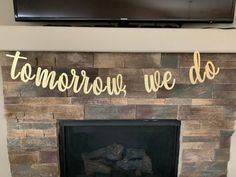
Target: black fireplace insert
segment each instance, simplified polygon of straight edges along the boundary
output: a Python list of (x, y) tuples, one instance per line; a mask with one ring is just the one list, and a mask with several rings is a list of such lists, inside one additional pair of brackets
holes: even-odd
[(59, 142), (60, 164), (60, 176), (63, 177), (177, 177), (178, 171), (179, 144), (180, 132), (180, 121), (174, 120), (82, 120), (63, 120), (59, 122)]

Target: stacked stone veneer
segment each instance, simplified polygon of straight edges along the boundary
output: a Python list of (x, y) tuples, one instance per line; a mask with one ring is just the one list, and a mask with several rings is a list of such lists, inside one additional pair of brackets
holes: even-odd
[[(18, 80), (13, 82), (10, 77), (10, 68), (12, 60), (4, 56), (6, 52), (2, 52), (0, 60), (2, 66), (5, 109), (8, 131), (8, 148), (12, 177), (40, 177), (59, 176), (59, 171), (57, 125), (58, 119), (179, 119), (182, 123), (181, 132), (180, 169), (180, 177), (227, 177), (227, 166), (230, 154), (230, 138), (233, 132), (234, 122), (236, 115), (236, 54), (202, 54), (202, 65), (208, 58), (221, 68), (220, 74), (212, 81), (208, 81), (199, 85), (190, 85), (188, 77), (188, 70), (192, 63), (192, 54), (178, 54), (138, 53), (70, 53), (48, 52), (23, 52), (22, 55), (28, 57), (28, 61), (35, 67), (41, 67), (55, 70), (59, 73), (64, 72), (69, 73), (70, 68), (75, 68), (78, 72), (84, 68), (92, 79), (98, 76), (113, 76), (121, 72), (127, 85), (127, 96), (109, 96), (105, 94), (99, 96), (79, 94), (74, 94), (70, 91), (63, 93), (35, 87), (33, 83), (23, 83)], [(161, 90), (156, 93), (146, 93), (144, 89), (143, 78), (144, 73), (153, 73), (158, 68), (162, 73), (169, 69), (176, 78), (177, 84), (172, 91)]]

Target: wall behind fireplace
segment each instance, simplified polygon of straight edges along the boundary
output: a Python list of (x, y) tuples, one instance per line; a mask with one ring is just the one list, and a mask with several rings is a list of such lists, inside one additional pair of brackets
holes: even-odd
[[(27, 26), (34, 25), (40, 25), (39, 23), (35, 24), (29, 23), (23, 23), (15, 22), (14, 19), (12, 1), (6, 0), (0, 0), (0, 25), (26, 25), (24, 29), (20, 30), (16, 28), (9, 28), (17, 31), (12, 35), (11, 33), (5, 40), (1, 40), (0, 49), (1, 51), (3, 46), (5, 51), (5, 44), (11, 43), (7, 46), (7, 50), (20, 50), (22, 45), (27, 47), (23, 50), (32, 50), (32, 45), (35, 50), (41, 50), (54, 45), (49, 42), (51, 39), (48, 37), (55, 32), (57, 32), (58, 28), (56, 28), (51, 31), (47, 31), (43, 33), (37, 31), (38, 28), (31, 30), (37, 32), (37, 36), (29, 42), (29, 38), (27, 38), (28, 32), (23, 33), (23, 37), (19, 40), (15, 40), (16, 36), (22, 35), (22, 32), (26, 31)], [(233, 30), (227, 30), (228, 34), (222, 37), (221, 35), (209, 38), (207, 37), (215, 33), (214, 29), (208, 31), (204, 29), (204, 36), (198, 34), (199, 30), (189, 32), (196, 37), (191, 38), (190, 41), (185, 39), (190, 37), (182, 35), (183, 39), (181, 39), (176, 35), (168, 37), (169, 32), (165, 34), (165, 39), (154, 41), (149, 45), (150, 51), (154, 51), (152, 46), (157, 46), (156, 49), (163, 45), (165, 49), (161, 48), (161, 51), (172, 50), (176, 50), (181, 42), (181, 50), (177, 49), (179, 52), (183, 52), (189, 45), (194, 46), (193, 49), (198, 49), (202, 46), (201, 44), (207, 43), (208, 45), (202, 47), (205, 51), (209, 52), (216, 51), (223, 52), (227, 50), (223, 50), (229, 46), (233, 46), (234, 42), (233, 36), (235, 36), (235, 32), (232, 33)], [(9, 164), (6, 148), (6, 137), (3, 136), (6, 135), (6, 125), (5, 118), (2, 114), (2, 107), (0, 107), (0, 150), (0, 167), (5, 170), (0, 170), (0, 176), (10, 177)], [(232, 142), (231, 159), (229, 166), (229, 177), (236, 177), (236, 151), (233, 149), (236, 149), (236, 134), (235, 132), (232, 138)], [(124, 37), (123, 32), (122, 34), (113, 37), (114, 41), (106, 44), (107, 49), (111, 50), (117, 46), (117, 39)], [(78, 40), (76, 43), (72, 41), (66, 43), (65, 46), (74, 46), (76, 45), (79, 50), (84, 44), (81, 44), (81, 40)], [(89, 37), (82, 41), (82, 43), (86, 40), (85, 44), (89, 43), (90, 45), (94, 47), (92, 37)], [(230, 24), (228, 25), (223, 24), (217, 25), (221, 27), (235, 26), (235, 21), (233, 25)], [(170, 43), (169, 41), (173, 42), (174, 41), (177, 43), (172, 46), (167, 46), (166, 48), (166, 43)], [(56, 40), (55, 43), (55, 48), (59, 48), (59, 50), (63, 50)], [(1, 33), (2, 38), (10, 32), (7, 28), (5, 33)], [(36, 45), (36, 48), (35, 45), (39, 39), (43, 39), (44, 42)], [(76, 36), (80, 34), (76, 29), (72, 35)], [(2, 106), (3, 104), (3, 97), (0, 92), (0, 100)], [(195, 41), (200, 38), (202, 42), (200, 45)], [(134, 30), (138, 37), (140, 29)], [(157, 36), (157, 33), (150, 32), (153, 36)], [(104, 30), (105, 34), (110, 32), (109, 28), (108, 30)], [(219, 39), (219, 43), (211, 39)], [(128, 41), (124, 41), (119, 43), (122, 45)], [(10, 36), (14, 36), (10, 41), (8, 40)], [(197, 28), (202, 26), (197, 25), (193, 25)], [(130, 46), (128, 50), (133, 51), (131, 46)], [(233, 44), (226, 47), (225, 48), (226, 44)], [(217, 46), (221, 45), (221, 51)], [(234, 46), (232, 52), (236, 52)], [(21, 42), (23, 41), (27, 41), (27, 44)], [(149, 30), (147, 30), (146, 33), (150, 34)], [(222, 45), (221, 43), (225, 41), (227, 42)], [(14, 43), (18, 43), (16, 48), (15, 46)], [(182, 29), (179, 30), (181, 31), (188, 32)], [(55, 38), (60, 38), (61, 36), (59, 35)], [(90, 33), (85, 33), (89, 36), (90, 36)], [(2, 84), (0, 81), (0, 85), (2, 89)], [(97, 44), (95, 48), (99, 48)], [(209, 41), (214, 41), (214, 42), (209, 43)], [(0, 74), (0, 78), (2, 78), (1, 73)], [(13, 49), (11, 45), (14, 45)], [(161, 43), (161, 45), (157, 44)], [(186, 42), (189, 41), (190, 43)]]
[[(56, 137), (54, 124), (56, 119), (60, 118), (69, 119), (82, 119), (127, 118), (131, 119), (140, 118), (153, 118), (174, 119), (178, 118), (183, 120), (183, 127), (185, 139), (183, 158), (184, 165), (182, 170), (184, 174), (189, 176), (189, 170), (201, 171), (201, 157), (206, 167), (217, 174), (225, 173), (229, 152), (229, 138), (231, 135), (235, 118), (233, 106), (235, 106), (235, 85), (236, 81), (234, 75), (236, 67), (235, 58), (235, 54), (213, 54), (203, 55), (203, 62), (210, 58), (219, 66), (222, 68), (221, 72), (214, 81), (208, 81), (202, 84), (194, 86), (189, 85), (187, 71), (192, 63), (192, 54), (153, 54), (90, 53), (71, 53), (49, 52), (25, 52), (21, 54), (29, 57), (29, 61), (34, 66), (41, 66), (56, 69), (59, 73), (64, 71), (68, 72), (70, 68), (87, 68), (90, 77), (114, 75), (117, 73), (123, 74), (128, 88), (128, 94), (126, 98), (122, 97), (110, 97), (106, 94), (99, 97), (91, 96), (93, 95), (85, 96), (82, 94), (74, 94), (70, 92), (63, 94), (45, 89), (38, 88), (31, 84), (27, 84), (17, 81), (12, 81), (9, 76), (11, 63), (8, 58), (2, 57), (4, 88), (6, 118), (8, 122), (8, 147), (10, 151), (10, 158), (14, 175), (24, 172), (28, 174), (32, 170), (49, 171), (55, 168), (55, 153), (53, 153), (53, 162), (49, 159), (45, 159), (45, 154), (49, 155), (47, 151), (39, 149), (49, 145), (50, 151), (56, 149), (55, 139)], [(166, 91), (162, 89), (157, 94), (147, 94), (143, 89), (143, 82), (141, 77), (143, 73), (151, 73), (159, 68), (163, 71), (168, 70), (173, 72), (177, 80), (177, 84), (174, 90), (170, 91)], [(30, 167), (24, 157), (29, 158), (29, 163), (34, 164)], [(19, 148), (24, 151), (22, 155), (18, 151)], [(199, 166), (195, 166), (194, 161), (198, 161)], [(51, 164), (46, 168), (45, 163)], [(206, 140), (214, 143), (205, 143)], [(204, 129), (198, 129), (200, 125)], [(202, 148), (206, 150), (206, 155)], [(215, 147), (217, 151), (212, 151)], [(25, 152), (25, 149), (30, 151)], [(41, 154), (39, 158), (38, 153)], [(20, 170), (22, 167), (24, 171)]]
[(6, 120), (4, 116), (4, 102), (3, 93), (3, 89), (2, 84), (3, 86), (2, 77), (2, 72), (0, 67), (0, 136), (1, 134), (0, 139), (0, 167), (5, 170), (1, 170), (0, 175), (0, 176), (7, 177), (11, 177), (10, 170), (10, 166), (8, 156), (7, 147), (7, 143), (6, 139), (7, 135), (7, 127)]
[[(14, 17), (13, 1), (5, 0), (0, 0), (0, 5), (1, 3), (0, 10), (0, 25), (14, 25), (18, 26), (27, 25), (33, 25), (35, 26), (49, 24), (44, 22), (39, 23), (29, 22), (31, 23), (23, 22), (15, 22)], [(236, 22), (235, 19), (233, 24), (227, 24), (223, 23), (219, 24), (211, 24), (205, 23), (207, 24), (202, 23), (192, 24), (188, 24), (188, 23), (183, 25), (182, 27), (185, 28), (199, 28), (208, 26), (211, 27), (234, 27), (236, 26)], [(77, 24), (75, 23), (69, 23), (70, 25), (73, 24)], [(235, 18), (236, 20), (236, 17)]]
[[(236, 150), (235, 152), (236, 146), (236, 134), (235, 132), (231, 138), (231, 144), (232, 142), (231, 147), (231, 149), (230, 160), (228, 168), (228, 177), (232, 177), (236, 176), (236, 167), (235, 169), (236, 165)], [(236, 129), (236, 124), (235, 126), (235, 131)]]

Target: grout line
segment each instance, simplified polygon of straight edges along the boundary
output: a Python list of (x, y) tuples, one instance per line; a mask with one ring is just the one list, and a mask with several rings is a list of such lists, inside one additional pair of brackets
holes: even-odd
[(137, 119), (137, 105), (135, 105), (135, 119)]
[(177, 120), (180, 120), (180, 105), (178, 105), (177, 110)]
[(86, 114), (85, 109), (86, 104), (83, 104), (83, 109), (84, 115), (83, 120), (87, 120), (84, 118), (86, 118)]
[(55, 56), (54, 58), (54, 62), (55, 68), (57, 65), (57, 61)]
[(95, 53), (93, 51), (92, 55), (93, 63), (93, 70), (95, 67)]
[(36, 62), (36, 67), (39, 67), (39, 62), (37, 57), (35, 58)]
[(162, 68), (163, 58), (163, 53), (160, 53), (160, 68)]

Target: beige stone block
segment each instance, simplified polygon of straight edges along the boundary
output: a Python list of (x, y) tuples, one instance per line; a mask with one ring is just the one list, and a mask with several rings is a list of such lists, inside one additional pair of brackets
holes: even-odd
[(223, 99), (192, 99), (192, 105), (205, 106), (229, 106), (236, 105), (236, 99), (227, 99), (221, 98)]
[(59, 167), (57, 163), (42, 163), (40, 164), (34, 164), (31, 166), (32, 170), (31, 172), (32, 176), (37, 176), (39, 174), (42, 176), (58, 176), (58, 173)]
[(26, 137), (26, 130), (18, 129), (7, 128), (9, 129), (8, 130), (7, 136), (10, 138), (21, 138), (19, 139), (24, 138)]
[(135, 53), (131, 54), (126, 54), (125, 61), (125, 68), (159, 68), (161, 65), (161, 54), (159, 53)]
[(33, 129), (27, 129), (26, 132), (26, 136), (29, 137), (43, 137), (44, 135), (43, 130)]
[(87, 105), (89, 106), (85, 106), (85, 119), (135, 119), (136, 111), (136, 107), (134, 106), (126, 106), (114, 105), (116, 106), (110, 105)]
[(161, 106), (157, 105), (153, 106), (151, 105), (138, 105), (137, 108), (137, 115), (136, 115), (138, 119), (171, 119), (177, 119), (177, 106)]
[[(192, 100), (190, 99), (185, 98), (187, 99), (184, 98), (166, 98), (165, 100), (165, 104), (168, 105), (191, 105), (192, 104)], [(158, 95), (157, 96), (158, 98)]]
[(109, 76), (113, 77), (118, 75), (119, 74), (120, 74), (124, 77), (122, 78), (131, 77), (137, 77), (139, 78), (143, 76), (143, 71), (141, 69), (127, 68), (111, 68), (113, 69), (109, 69)]
[(198, 105), (203, 106), (212, 105), (213, 103), (213, 99), (202, 99), (194, 98), (196, 99), (192, 99), (192, 105)]
[(71, 104), (75, 105), (80, 104), (78, 105), (84, 104), (84, 105), (88, 104), (92, 105), (90, 104), (98, 105), (109, 104), (111, 103), (110, 96), (104, 97), (106, 96), (102, 97), (104, 96), (80, 96), (82, 97), (78, 96), (80, 97), (71, 97)]
[(21, 99), (21, 103), (27, 105), (67, 105), (71, 103), (71, 99), (67, 97), (22, 97)]
[(125, 54), (119, 53), (95, 53), (94, 56), (94, 68), (124, 68), (124, 60), (126, 56)]
[(68, 119), (83, 120), (84, 118), (84, 110), (80, 110), (82, 111), (72, 112), (57, 112), (53, 113), (54, 120), (55, 118), (56, 120), (59, 119), (59, 120)]
[(39, 159), (38, 152), (27, 152), (23, 153), (15, 153), (17, 154), (11, 153), (9, 155), (9, 159), (10, 163), (15, 164), (30, 164), (37, 163)]
[(183, 150), (182, 159), (183, 162), (192, 162), (209, 161), (213, 161), (214, 159), (214, 150), (207, 150), (203, 149), (205, 150), (193, 149), (195, 150), (191, 149), (190, 150), (186, 149), (188, 150)]
[(211, 130), (216, 129), (223, 129), (227, 128), (227, 124), (225, 120), (222, 120), (212, 119), (210, 120), (204, 120), (206, 121), (202, 120), (201, 123), (201, 128), (206, 129), (213, 129)]
[(47, 129), (43, 130), (43, 133), (45, 137), (57, 137), (57, 132), (56, 128), (51, 128), (53, 129)]
[(223, 107), (219, 106), (180, 106), (179, 114), (179, 118), (182, 120), (223, 120), (224, 116), (223, 115)]
[(128, 98), (128, 104), (135, 105), (164, 105), (165, 103), (165, 99), (161, 99), (147, 98)]
[(181, 124), (182, 124), (181, 128), (182, 126), (181, 130), (182, 132), (182, 130), (185, 131), (189, 130), (194, 131), (197, 129), (200, 129), (200, 121), (198, 120), (193, 120), (189, 121), (182, 121)]
[(4, 97), (20, 97), (21, 95), (21, 89), (24, 84), (23, 82), (15, 82), (11, 81), (13, 82), (4, 82), (3, 85), (3, 91)]
[(114, 105), (128, 105), (128, 99), (126, 98), (121, 98), (111, 97), (111, 104)]
[(186, 143), (183, 143), (182, 145), (182, 149), (191, 149), (189, 150), (194, 149), (215, 149), (219, 148), (219, 142), (190, 142)]
[(92, 68), (94, 64), (93, 53), (89, 53), (67, 52), (58, 52), (56, 58), (56, 67), (61, 67), (78, 68)]
[(182, 133), (183, 136), (220, 136), (220, 131), (217, 129), (198, 129), (192, 130), (182, 129), (181, 133)]
[(30, 112), (24, 112), (24, 114), (20, 114), (19, 116), (19, 112), (17, 118), (19, 120), (52, 120), (53, 118), (53, 113), (47, 112), (41, 112), (34, 111)]
[(6, 119), (9, 121), (10, 120), (14, 120), (15, 119), (16, 120), (22, 117), (24, 117), (25, 114), (22, 112), (17, 112), (13, 113), (9, 112), (5, 112), (4, 114)]
[(18, 112), (34, 112), (55, 113), (65, 113), (69, 112), (83, 113), (84, 107), (83, 105), (16, 105), (12, 104), (10, 105), (5, 105), (5, 110), (7, 113), (9, 112), (13, 113)]

